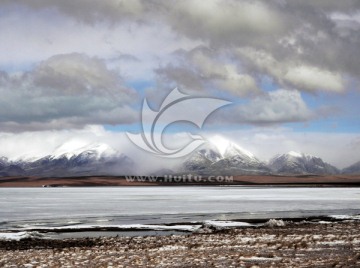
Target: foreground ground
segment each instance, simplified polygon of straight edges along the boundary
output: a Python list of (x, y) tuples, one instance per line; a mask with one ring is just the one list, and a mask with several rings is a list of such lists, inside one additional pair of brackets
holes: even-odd
[(89, 239), (50, 240), (0, 241), (0, 267), (360, 267), (360, 221), (348, 221), (347, 222), (319, 223), (294, 223), (281, 227), (270, 227), (235, 229), (208, 233), (186, 235), (135, 237), (124, 237)]

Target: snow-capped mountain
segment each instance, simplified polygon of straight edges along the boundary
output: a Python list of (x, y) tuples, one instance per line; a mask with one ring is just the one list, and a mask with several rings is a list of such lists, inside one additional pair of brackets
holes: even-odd
[(0, 157), (0, 169), (6, 167), (8, 163), (8, 158), (4, 157)]
[(108, 145), (103, 143), (95, 143), (87, 144), (84, 146), (77, 146), (72, 142), (68, 142), (58, 147), (52, 155), (55, 158), (61, 158), (65, 157), (69, 159), (75, 156), (83, 155), (86, 158), (90, 157), (96, 159), (104, 158), (108, 157), (112, 157), (117, 154), (117, 151), (112, 148)]
[(269, 166), (275, 173), (284, 174), (320, 174), (318, 175), (325, 174), (338, 174), (339, 170), (335, 167), (323, 161), (321, 158), (297, 152), (292, 151), (285, 154), (279, 155), (276, 156), (269, 161)]
[[(270, 160), (268, 164), (261, 161), (250, 152), (244, 149), (238, 145), (226, 139), (217, 136), (212, 139), (179, 163), (177, 167), (162, 166), (158, 171), (152, 173), (158, 175), (181, 174), (188, 173), (206, 175), (259, 175), (282, 174), (290, 175), (303, 174), (336, 174), (340, 173), (338, 169), (322, 160), (321, 158), (296, 152), (291, 152), (276, 156)], [(39, 157), (29, 154), (16, 158), (9, 159), (5, 157), (0, 157), (0, 176), (40, 176), (44, 177), (51, 176), (57, 176), (61, 177), (68, 176), (113, 175), (120, 175), (137, 174), (141, 173), (141, 163), (136, 163), (131, 159), (108, 145), (103, 143), (93, 143), (87, 144), (82, 141), (68, 141), (57, 148), (49, 155)], [(359, 162), (343, 170), (343, 174), (360, 174), (360, 162)]]
[(74, 176), (97, 175), (124, 175), (133, 173), (134, 162), (127, 156), (118, 152), (106, 144), (102, 143), (98, 143), (88, 144), (84, 146), (72, 146), (71, 142), (64, 144), (55, 150), (53, 154), (38, 158), (32, 159), (28, 157), (10, 161), (4, 158), (0, 159), (0, 175), (5, 176), (17, 176), (21, 175), (34, 176)]
[(24, 171), (19, 165), (8, 160), (8, 158), (4, 157), (0, 157), (0, 176), (9, 176), (13, 175), (14, 176), (22, 175)]
[(360, 161), (358, 162), (353, 164), (348, 167), (343, 169), (342, 172), (344, 174), (360, 174)]
[(216, 147), (212, 144), (209, 143), (204, 146), (190, 154), (190, 155), (181, 166), (180, 169), (186, 171), (202, 173), (204, 171), (205, 173), (209, 169), (211, 165), (222, 158), (222, 156)]
[(267, 168), (266, 164), (257, 159), (254, 155), (232, 142), (220, 137), (216, 137), (209, 140), (209, 142), (191, 154), (182, 165), (180, 169), (183, 172), (189, 172), (206, 175), (209, 174), (229, 174), (233, 175), (248, 174), (267, 174), (271, 171)]

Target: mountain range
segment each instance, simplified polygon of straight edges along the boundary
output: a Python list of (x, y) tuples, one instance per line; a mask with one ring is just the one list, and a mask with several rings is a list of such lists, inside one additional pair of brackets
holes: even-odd
[[(300, 175), (312, 174), (316, 175), (335, 174), (360, 174), (360, 161), (342, 170), (340, 170), (318, 157), (292, 151), (287, 153), (275, 156), (267, 162), (261, 161), (250, 152), (246, 150), (234, 143), (222, 138), (214, 138), (179, 162), (177, 167), (173, 171), (164, 166), (160, 171), (151, 174), (161, 175), (180, 174), (219, 175)], [(136, 174), (141, 165), (126, 155), (118, 152), (105, 143), (95, 143), (75, 148), (66, 143), (54, 151), (52, 154), (38, 158), (24, 157), (14, 160), (10, 160), (5, 157), (0, 157), (0, 176), (39, 176), (43, 177), (52, 176), (61, 177), (78, 176), (111, 175), (125, 175)]]
[(11, 161), (4, 157), (0, 158), (0, 176), (39, 176), (44, 177), (48, 176), (65, 177), (71, 176), (106, 175), (113, 175), (118, 174), (125, 175), (133, 173), (134, 164), (133, 160), (123, 154), (119, 153), (109, 146), (100, 142), (99, 144), (92, 144), (73, 150), (64, 150), (65, 145), (61, 147), (52, 154), (39, 158), (22, 158)]

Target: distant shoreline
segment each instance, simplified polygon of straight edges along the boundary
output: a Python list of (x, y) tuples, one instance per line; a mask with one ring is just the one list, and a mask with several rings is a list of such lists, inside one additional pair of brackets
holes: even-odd
[(138, 180), (130, 181), (126, 180), (126, 176), (85, 176), (63, 177), (29, 177), (25, 176), (21, 177), (0, 177), (0, 187), (94, 187), (105, 186), (109, 187), (116, 186), (217, 186), (215, 185), (224, 186), (256, 186), (301, 187), (360, 187), (360, 175), (300, 175), (296, 176), (260, 175), (259, 176), (253, 175), (244, 175), (242, 176), (233, 176), (233, 181), (224, 183), (220, 182), (165, 182), (163, 177), (159, 176), (156, 181), (147, 180), (146, 177), (142, 177), (143, 182)]

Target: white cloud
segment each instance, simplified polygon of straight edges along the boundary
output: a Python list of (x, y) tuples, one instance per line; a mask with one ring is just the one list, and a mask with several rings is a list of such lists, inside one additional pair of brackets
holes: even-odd
[[(234, 122), (263, 123), (280, 124), (284, 122), (303, 122), (316, 117), (306, 103), (296, 91), (277, 91), (261, 95), (260, 83), (266, 74), (273, 78), (272, 85), (313, 93), (320, 91), (346, 94), (360, 78), (359, 50), (360, 38), (358, 32), (360, 6), (358, 0), (275, 1), (195, 0), (173, 1), (151, 0), (57, 1), (35, 0), (1, 0), (0, 30), (1, 34), (0, 51), (0, 68), (7, 73), (0, 73), (0, 127), (4, 130), (14, 131), (81, 127), (87, 124), (107, 124), (126, 123), (134, 121), (139, 111), (131, 104), (139, 96), (125, 85), (139, 85), (139, 91), (148, 84), (144, 96), (148, 92), (157, 99), (163, 95), (164, 87), (155, 88), (157, 78), (168, 91), (174, 83), (203, 95), (227, 96), (236, 101), (245, 97), (251, 102), (240, 116), (230, 113), (230, 119), (238, 117)], [(316, 107), (318, 101), (325, 102), (324, 94), (313, 94)], [(125, 61), (120, 55), (130, 55)], [(208, 49), (196, 49), (199, 45)]]
[(124, 85), (120, 76), (114, 72), (109, 70), (101, 60), (83, 55), (84, 54), (71, 54), (54, 56), (38, 65), (34, 70), (18, 75), (8, 75), (4, 73), (0, 74), (0, 92), (2, 97), (0, 101), (0, 125), (3, 131), (19, 131), (28, 129), (67, 128), (80, 128), (88, 124), (118, 124), (132, 122), (137, 117), (135, 111), (130, 108), (130, 104), (136, 101), (137, 95), (134, 90)]
[(86, 0), (68, 1), (57, 1), (35, 0), (20, 0), (10, 1), (4, 0), (4, 4), (21, 4), (37, 10), (47, 9), (48, 10), (55, 9), (67, 15), (75, 18), (80, 21), (91, 24), (104, 20), (113, 22), (130, 18), (141, 18), (142, 14), (144, 14), (144, 1), (138, 0), (112, 0), (92, 1), (90, 2)]
[(268, 35), (275, 34), (282, 31), (283, 27), (281, 18), (273, 8), (263, 2), (257, 1), (212, 0), (206, 1), (199, 1), (185, 0), (174, 5), (169, 1), (165, 2), (168, 7), (171, 11), (167, 19), (175, 30), (183, 33), (193, 38), (203, 38), (218, 44), (225, 42), (238, 41), (249, 36), (264, 35)]
[(258, 96), (248, 101), (248, 103), (236, 103), (220, 110), (210, 122), (215, 123), (219, 123), (230, 124), (234, 123), (239, 124), (245, 123), (255, 125), (266, 125), (271, 126), (285, 123), (304, 122), (310, 121), (318, 116), (316, 112), (312, 111), (306, 104), (302, 98), (300, 91), (279, 89)]
[(246, 96), (259, 94), (261, 91), (258, 87), (254, 78), (250, 75), (241, 71), (231, 59), (229, 59), (225, 56), (220, 54), (218, 55), (212, 51), (203, 47), (199, 47), (189, 51), (183, 51), (178, 53), (178, 57), (179, 57), (177, 65), (168, 65), (157, 70), (158, 75), (166, 82), (175, 82), (176, 86), (184, 87), (189, 90), (205, 90), (210, 88), (230, 93), (236, 96)]
[(327, 70), (323, 70), (319, 68), (312, 66), (305, 66), (293, 66), (289, 67), (286, 73), (283, 78), (284, 80), (301, 89), (312, 91), (321, 90), (335, 92), (342, 92), (345, 88), (344, 81), (341, 75), (338, 73), (331, 72)]
[(242, 96), (246, 95), (259, 93), (260, 91), (257, 86), (256, 82), (253, 77), (247, 74), (243, 74), (239, 72), (234, 64), (214, 60), (213, 58), (205, 55), (201, 50), (196, 50), (191, 56), (191, 61), (193, 66), (196, 66), (199, 76), (203, 78), (207, 78), (214, 81), (215, 85), (217, 85), (220, 89), (231, 92), (235, 95)]
[(319, 90), (333, 92), (343, 92), (346, 88), (344, 79), (340, 73), (331, 71), (315, 66), (308, 65), (307, 63), (287, 61), (278, 61), (268, 52), (261, 50), (257, 50), (247, 47), (249, 48), (240, 48), (236, 51), (240, 57), (249, 61), (248, 63), (264, 74), (272, 76), (283, 85), (287, 85), (287, 84), (300, 90), (310, 91), (314, 92)]
[[(39, 64), (31, 74), (35, 86), (46, 89), (44, 94), (48, 94), (46, 91), (51, 91), (55, 90), (57, 94), (59, 91), (63, 94), (72, 94), (89, 93), (97, 95), (106, 92), (116, 93), (118, 91), (126, 91), (121, 84), (121, 77), (113, 71), (108, 70), (104, 62), (96, 58), (91, 58), (83, 54), (73, 53), (72, 54), (58, 55), (54, 56)], [(128, 90), (129, 96), (132, 90)]]
[[(153, 70), (163, 63), (168, 62), (173, 51), (179, 49), (191, 49), (201, 44), (200, 41), (192, 40), (184, 36), (180, 36), (173, 32), (168, 25), (154, 21), (150, 23), (139, 23), (133, 20), (126, 20), (120, 24), (114, 24), (110, 26), (106, 23), (83, 24), (50, 9), (42, 12), (31, 12), (25, 9), (10, 9), (4, 16), (0, 16), (0, 29), (1, 33), (0, 51), (9, 51), (9, 53), (0, 53), (0, 69), (16, 72), (28, 70), (41, 61), (45, 61), (55, 55), (76, 53), (85, 54), (89, 56), (104, 59), (107, 66), (118, 71), (129, 80), (153, 80)], [(121, 56), (128, 55), (138, 58), (137, 61), (125, 62)], [(51, 23), (48, 22), (51, 16)], [(17, 51), (11, 54), (10, 51)]]

